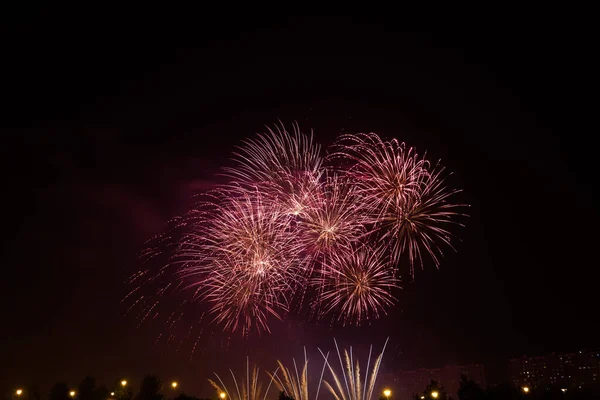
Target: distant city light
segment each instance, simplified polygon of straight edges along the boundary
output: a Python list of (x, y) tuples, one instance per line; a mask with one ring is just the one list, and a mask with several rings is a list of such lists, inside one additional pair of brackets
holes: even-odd
[(525, 385), (522, 389), (524, 393), (528, 393), (530, 391), (529, 387), (526, 386)]
[(23, 390), (21, 389), (17, 389), (16, 391), (16, 395), (19, 396), (23, 393)]
[(173, 389), (177, 388), (178, 384), (178, 382), (174, 381), (171, 383), (172, 388), (175, 388)]
[(439, 394), (440, 393), (436, 391), (432, 391), (431, 394), (432, 398), (438, 398)]
[(392, 393), (390, 389), (385, 389), (383, 392), (384, 396), (387, 398), (389, 398), (391, 394)]
[(127, 381), (126, 380), (122, 380), (121, 383), (122, 386), (126, 386), (127, 385)]
[(69, 392), (69, 396), (73, 398), (74, 397), (75, 397), (76, 392), (72, 390)]
[(219, 396), (221, 399), (225, 399), (226, 398), (226, 394), (225, 392), (221, 392), (219, 395)]

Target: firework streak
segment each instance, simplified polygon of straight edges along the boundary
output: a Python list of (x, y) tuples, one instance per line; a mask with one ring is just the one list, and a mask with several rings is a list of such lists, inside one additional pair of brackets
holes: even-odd
[[(370, 346), (363, 379), (361, 375), (361, 365), (358, 358), (354, 356), (352, 347), (341, 352), (336, 339), (334, 342), (339, 363), (339, 369), (335, 368), (336, 360), (329, 360), (329, 352), (325, 353), (320, 349), (318, 349), (323, 358), (323, 362), (315, 391), (309, 389), (309, 376), (308, 372), (309, 360), (304, 347), (304, 362), (300, 367), (293, 358), (293, 367), (286, 367), (281, 361), (277, 360), (277, 367), (273, 373), (267, 372), (270, 379), (265, 391), (262, 392), (263, 385), (259, 377), (259, 368), (255, 366), (250, 370), (249, 358), (246, 358), (246, 377), (238, 380), (233, 371), (229, 370), (233, 384), (228, 386), (220, 376), (215, 373), (216, 381), (209, 379), (210, 384), (219, 392), (221, 398), (229, 398), (233, 400), (265, 400), (271, 386), (275, 386), (289, 398), (296, 400), (318, 400), (320, 391), (322, 385), (328, 390), (335, 400), (371, 400), (372, 398), (383, 357), (389, 338), (385, 342), (381, 352), (372, 363), (373, 345)], [(324, 374), (327, 369), (332, 383), (324, 379)]]

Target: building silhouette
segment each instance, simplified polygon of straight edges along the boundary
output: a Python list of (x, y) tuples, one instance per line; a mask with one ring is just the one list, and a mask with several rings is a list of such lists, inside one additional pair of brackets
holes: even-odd
[(518, 387), (528, 386), (534, 388), (552, 386), (558, 386), (566, 388), (583, 388), (587, 385), (592, 385), (600, 383), (600, 351), (594, 352), (586, 352), (580, 351), (576, 353), (558, 354), (553, 353), (545, 356), (529, 357), (526, 356), (509, 360), (508, 371), (509, 369), (509, 378), (512, 384)]

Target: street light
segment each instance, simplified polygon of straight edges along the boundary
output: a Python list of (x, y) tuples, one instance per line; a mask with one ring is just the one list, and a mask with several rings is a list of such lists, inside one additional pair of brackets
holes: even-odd
[(77, 393), (73, 390), (72, 389), (69, 393), (69, 396), (72, 398), (74, 398), (76, 394)]
[(530, 389), (528, 388), (530, 387), (524, 386), (522, 389), (524, 393), (529, 393)]
[(438, 398), (439, 394), (439, 392), (437, 391), (432, 391), (431, 394), (432, 398)]
[(16, 392), (17, 397), (18, 396), (22, 396), (20, 395), (24, 392), (23, 391), (22, 389), (17, 389)]
[(126, 380), (122, 380), (121, 383), (121, 384), (124, 388), (126, 386), (128, 382)]
[(221, 392), (219, 395), (219, 396), (221, 399), (225, 399), (226, 398), (226, 394), (225, 392)]
[(110, 395), (113, 396), (115, 395), (115, 392), (110, 392)]
[(178, 384), (178, 382), (174, 381), (171, 383), (172, 388), (175, 389), (177, 388)]
[(385, 389), (383, 392), (383, 393), (387, 400), (388, 398), (389, 400), (389, 396), (390, 397), (392, 393), (390, 389)]

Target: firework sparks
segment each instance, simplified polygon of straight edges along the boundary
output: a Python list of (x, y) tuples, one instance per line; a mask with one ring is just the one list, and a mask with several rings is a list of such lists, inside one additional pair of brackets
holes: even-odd
[[(388, 338), (385, 343), (381, 352), (374, 362), (370, 376), (365, 375), (364, 380), (361, 380), (359, 359), (357, 359), (355, 364), (352, 352), (352, 346), (349, 351), (344, 349), (344, 362), (342, 362), (342, 357), (337, 342), (334, 340), (340, 364), (344, 385), (340, 379), (333, 366), (328, 362), (325, 354), (319, 350), (324, 358), (333, 379), (334, 386), (327, 381), (322, 381), (336, 400), (369, 400), (371, 399), (379, 371), (380, 366), (389, 338)], [(371, 345), (365, 371), (368, 375), (371, 359), (372, 347)]]
[(389, 265), (389, 260), (385, 256), (385, 247), (371, 248), (366, 245), (350, 252), (332, 255), (323, 266), (321, 275), (316, 279), (318, 285), (323, 288), (316, 302), (322, 315), (333, 314), (334, 318), (346, 324), (352, 324), (359, 325), (364, 321), (376, 319), (390, 307), (396, 303), (392, 293), (393, 290), (399, 288), (399, 281), (395, 274), (395, 269)]
[(420, 185), (421, 176), (426, 171), (427, 161), (423, 158), (419, 158), (413, 148), (406, 149), (406, 145), (394, 139), (390, 141), (383, 141), (377, 134), (371, 133), (370, 134), (342, 135), (335, 146), (335, 151), (328, 158), (333, 159), (341, 159), (348, 164), (345, 172), (355, 183), (371, 213), (377, 218), (391, 204), (404, 202), (409, 198), (417, 195)]
[[(309, 388), (308, 359), (305, 347), (304, 352), (304, 363), (300, 367), (293, 358), (293, 368), (287, 368), (281, 361), (277, 361), (277, 368), (273, 373), (267, 372), (270, 382), (263, 394), (259, 376), (259, 369), (256, 365), (250, 370), (249, 358), (246, 358), (246, 376), (239, 381), (231, 369), (229, 370), (234, 385), (227, 387), (219, 375), (215, 373), (218, 382), (208, 379), (218, 392), (226, 394), (221, 398), (230, 398), (234, 400), (264, 400), (268, 393), (273, 383), (288, 396), (298, 400), (310, 400), (312, 394)], [(325, 353), (320, 349), (318, 349), (323, 358), (323, 364), (314, 396), (314, 400), (318, 400), (322, 383), (329, 390), (336, 400), (371, 400), (382, 360), (389, 338), (385, 342), (381, 352), (376, 358), (371, 368), (373, 347), (371, 344), (365, 370), (369, 374), (362, 378), (359, 360), (354, 358), (352, 347), (343, 351), (343, 359), (337, 341), (334, 341), (341, 369), (341, 378), (329, 358), (329, 352)], [(334, 383), (333, 385), (323, 379), (326, 370), (328, 370)]]
[(311, 207), (305, 212), (300, 215), (299, 221), (300, 228), (304, 235), (307, 250), (316, 254), (326, 254), (350, 251), (352, 243), (356, 242), (364, 233), (364, 227), (359, 199), (356, 194), (354, 186), (344, 179), (337, 176), (333, 176), (327, 179), (321, 187), (321, 192), (316, 195)]
[(253, 188), (260, 187), (262, 192), (272, 200), (283, 206), (290, 215), (297, 215), (302, 212), (310, 205), (312, 197), (317, 192), (320, 185), (320, 178), (323, 171), (320, 145), (315, 142), (312, 135), (307, 135), (301, 132), (296, 123), (291, 134), (282, 125), (276, 125), (274, 130), (267, 126), (268, 134), (259, 134), (256, 139), (246, 141), (234, 154), (235, 167), (224, 169), (225, 173), (236, 185)]
[(382, 240), (389, 240), (395, 260), (398, 261), (402, 255), (407, 253), (412, 274), (414, 275), (414, 266), (417, 261), (423, 269), (423, 253), (428, 254), (438, 268), (440, 264), (440, 257), (444, 254), (439, 244), (444, 244), (453, 249), (452, 240), (453, 235), (449, 229), (451, 225), (460, 224), (456, 217), (464, 215), (459, 211), (467, 205), (453, 203), (448, 200), (460, 190), (448, 190), (444, 185), (443, 167), (422, 174), (419, 184), (419, 191), (413, 196), (409, 196), (404, 202), (391, 204), (381, 218), (381, 225), (379, 231)]
[(397, 263), (402, 255), (408, 253), (411, 275), (414, 275), (414, 266), (418, 261), (423, 267), (423, 255), (427, 253), (438, 267), (442, 251), (438, 244), (451, 245), (451, 234), (448, 228), (450, 224), (456, 224), (456, 217), (463, 215), (458, 211), (465, 205), (450, 203), (451, 197), (460, 190), (449, 190), (445, 185), (444, 169), (438, 166), (432, 168), (429, 161), (417, 154), (415, 150), (396, 140), (385, 141), (375, 134), (342, 135), (330, 156), (330, 160), (342, 160), (346, 168), (346, 173), (354, 183), (367, 212), (367, 217), (374, 239), (388, 243), (393, 260)]
[(206, 218), (196, 231), (189, 235), (178, 255), (184, 263), (182, 275), (192, 282), (190, 286), (198, 286), (201, 297), (208, 302), (215, 321), (231, 331), (241, 330), (244, 335), (254, 328), (258, 331), (269, 331), (267, 320), (269, 315), (280, 318), (282, 313), (287, 312), (290, 300), (289, 294), (294, 292), (298, 283), (299, 269), (303, 266), (300, 243), (290, 231), (290, 219), (283, 213), (272, 208), (269, 202), (263, 202), (260, 192), (244, 192), (238, 196), (227, 195), (218, 197), (218, 201), (211, 204), (210, 218)]
[[(220, 393), (219, 397), (223, 399), (225, 398), (233, 400), (265, 400), (271, 386), (273, 380), (270, 381), (263, 395), (262, 392), (262, 384), (259, 380), (259, 368), (255, 365), (250, 373), (249, 358), (246, 358), (246, 379), (241, 379), (241, 386), (238, 382), (232, 370), (229, 370), (234, 383), (235, 391), (228, 388), (220, 377), (215, 373), (218, 383), (210, 379), (209, 380), (210, 384)], [(226, 394), (226, 396), (221, 396), (222, 392)]]
[[(381, 317), (396, 303), (393, 293), (399, 286), (399, 272), (406, 257), (412, 277), (417, 263), (423, 265), (426, 256), (438, 267), (444, 247), (452, 247), (452, 225), (458, 223), (462, 205), (453, 202), (453, 196), (459, 191), (447, 188), (445, 170), (396, 140), (385, 141), (375, 134), (341, 135), (324, 163), (320, 148), (311, 135), (303, 134), (296, 124), (290, 133), (281, 125), (244, 143), (234, 154), (234, 166), (224, 170), (228, 181), (209, 193), (185, 216), (171, 220), (172, 232), (158, 235), (141, 256), (149, 262), (163, 261), (157, 270), (146, 265), (130, 278), (129, 284), (133, 286), (123, 300), (130, 304), (128, 311), (137, 307), (140, 320), (155, 319), (160, 313), (161, 299), (168, 293), (187, 291), (189, 297), (182, 304), (204, 304), (206, 314), (223, 329), (248, 335), (252, 331), (269, 332), (270, 317), (281, 319), (289, 312), (292, 304), (302, 307), (309, 303), (314, 316), (331, 316), (333, 321), (358, 325)], [(167, 312), (167, 324), (170, 330), (182, 319), (181, 313)], [(141, 288), (152, 288), (153, 293), (148, 293)], [(171, 257), (162, 264), (166, 253)]]
[[(295, 400), (310, 400), (309, 394), (308, 373), (308, 360), (305, 347), (304, 352), (304, 363), (299, 374), (295, 358), (293, 361), (294, 370), (293, 371), (289, 368), (285, 367), (281, 361), (277, 360), (278, 368), (273, 374), (268, 373), (272, 380), (276, 383), (277, 387), (287, 395)], [(323, 376), (327, 362), (328, 354), (324, 356), (325, 360), (322, 369), (315, 396), (315, 400), (317, 400), (319, 394)], [(281, 371), (282, 378), (277, 376), (277, 371)]]

